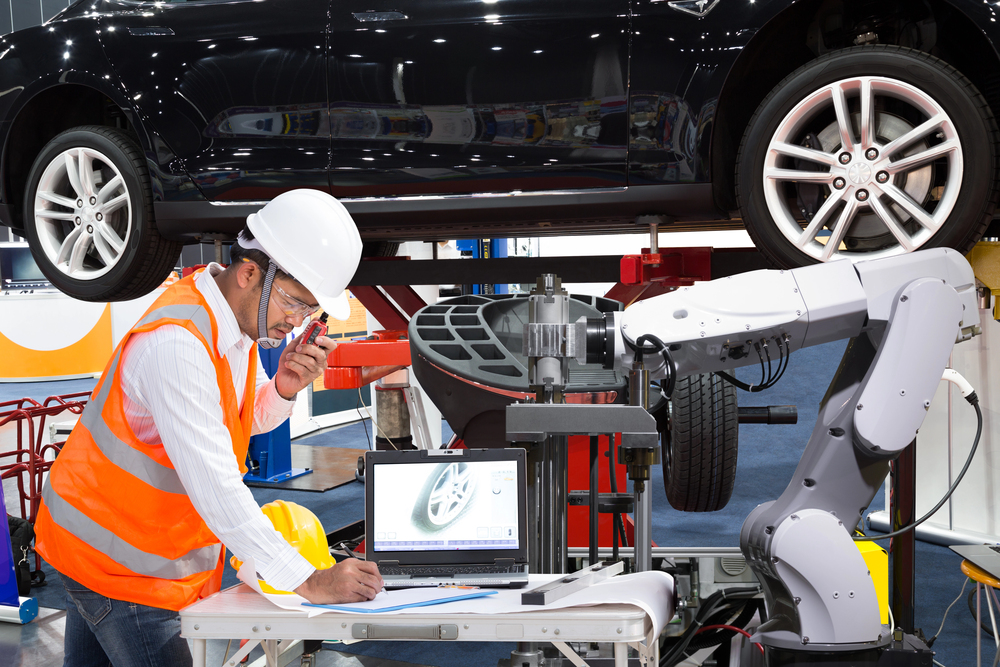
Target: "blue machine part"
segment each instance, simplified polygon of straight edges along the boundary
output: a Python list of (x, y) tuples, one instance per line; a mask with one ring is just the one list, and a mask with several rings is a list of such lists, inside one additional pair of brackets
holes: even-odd
[[(9, 530), (5, 529), (1, 531), (4, 537), (0, 541), (0, 605), (18, 607), (20, 603), (18, 594), (14, 560)], [(4, 500), (2, 486), (0, 484), (0, 505), (6, 506)]]
[[(307, 469), (292, 468), (291, 455), (290, 421), (287, 420), (271, 431), (251, 437), (248, 452), (248, 471), (244, 476), (245, 482), (253, 482), (259, 484), (274, 484), (292, 479), (313, 472)], [(257, 348), (261, 362), (268, 376), (273, 378), (277, 371), (281, 353), (285, 349), (287, 342), (283, 342), (278, 348), (272, 349)], [(256, 468), (251, 464), (257, 462)]]
[[(456, 241), (456, 246), (459, 251), (472, 252), (472, 256), (477, 259), (506, 258), (508, 254), (506, 237), (499, 239), (463, 240)], [(509, 294), (509, 284), (473, 284), (473, 294)]]

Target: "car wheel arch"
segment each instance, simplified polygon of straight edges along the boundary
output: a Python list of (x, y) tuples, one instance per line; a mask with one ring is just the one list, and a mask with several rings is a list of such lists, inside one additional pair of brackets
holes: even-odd
[[(132, 134), (146, 155), (155, 154), (154, 141), (144, 124), (138, 119), (136, 110), (129, 102), (123, 90), (93, 74), (76, 71), (70, 77), (48, 76), (32, 82), (19, 97), (23, 101), (7, 116), (10, 123), (5, 139), (2, 168), (2, 199), (13, 207), (15, 222), (20, 220), (21, 201), (27, 181), (27, 174), (35, 158), (48, 142), (63, 131), (82, 125), (101, 125), (116, 127), (110, 120), (119, 113), (124, 121), (121, 128)], [(38, 112), (56, 104), (64, 105), (72, 103), (79, 113), (50, 123), (50, 115)], [(150, 170), (154, 191), (158, 191), (155, 170)]]

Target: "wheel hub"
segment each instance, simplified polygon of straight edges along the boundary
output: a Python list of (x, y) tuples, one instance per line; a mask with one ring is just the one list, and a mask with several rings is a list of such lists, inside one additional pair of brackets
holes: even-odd
[(858, 163), (854, 163), (847, 170), (849, 180), (854, 184), (859, 185), (867, 183), (871, 179), (872, 173), (872, 169), (866, 164)]

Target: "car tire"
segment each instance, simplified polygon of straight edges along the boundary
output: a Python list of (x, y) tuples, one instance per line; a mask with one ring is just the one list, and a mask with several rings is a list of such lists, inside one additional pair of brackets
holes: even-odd
[(745, 132), (737, 159), (736, 190), (743, 221), (757, 247), (775, 265), (787, 268), (840, 258), (871, 259), (923, 248), (950, 247), (965, 253), (981, 239), (998, 201), (998, 127), (989, 106), (974, 84), (946, 62), (922, 52), (901, 47), (876, 45), (847, 48), (827, 54), (790, 73), (760, 104)]
[(707, 512), (720, 510), (726, 506), (731, 497), (734, 485), (738, 451), (738, 411), (735, 387), (714, 374), (696, 374), (678, 378), (670, 401), (668, 429), (661, 436), (663, 478), (667, 498), (671, 506), (678, 510), (688, 512)]
[(474, 470), (469, 464), (460, 462), (451, 462), (437, 465), (426, 480), (412, 511), (412, 518), (415, 524), (428, 531), (435, 532), (445, 528), (453, 523), (471, 508), (476, 490), (476, 479)]
[(362, 253), (362, 258), (377, 257), (396, 257), (400, 245), (398, 242), (384, 241), (370, 241), (363, 242)]
[(60, 133), (41, 150), (30, 171), (24, 198), (24, 226), (27, 239), (40, 270), (53, 285), (70, 296), (85, 301), (118, 301), (140, 297), (160, 285), (176, 265), (182, 245), (161, 237), (155, 225), (150, 180), (143, 152), (130, 135), (118, 129), (101, 126), (82, 126)]

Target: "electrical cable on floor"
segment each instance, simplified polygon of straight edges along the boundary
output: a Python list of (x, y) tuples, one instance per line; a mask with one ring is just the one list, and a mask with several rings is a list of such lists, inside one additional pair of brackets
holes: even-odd
[(963, 596), (965, 589), (969, 582), (969, 578), (964, 578), (962, 589), (959, 594), (951, 604), (946, 609), (942, 618), (942, 620), (937, 632), (927, 641), (926, 645), (930, 648), (939, 636), (944, 626), (948, 614), (952, 608)]
[[(361, 405), (367, 414), (369, 419), (379, 433), (395, 450), (399, 449), (379, 426), (372, 416), (366, 404), (361, 400)], [(362, 400), (361, 389), (359, 386), (358, 391), (359, 398)]]
[(914, 529), (936, 513), (952, 495), (968, 470), (971, 464), (979, 444), (983, 428), (983, 416), (979, 404), (979, 399), (974, 391), (964, 398), (975, 408), (978, 421), (978, 426), (974, 441), (965, 465), (950, 488), (937, 504), (928, 512), (924, 516), (907, 526), (886, 534), (875, 536), (853, 536), (853, 541), (873, 541), (891, 538), (901, 535)]
[(356, 405), (356, 410), (362, 423), (368, 445), (368, 450), (372, 452), (373, 448), (371, 438), (369, 437), (367, 425), (364, 423), (366, 418), (361, 414), (360, 407), (363, 403), (359, 387), (359, 392), (358, 401)]

